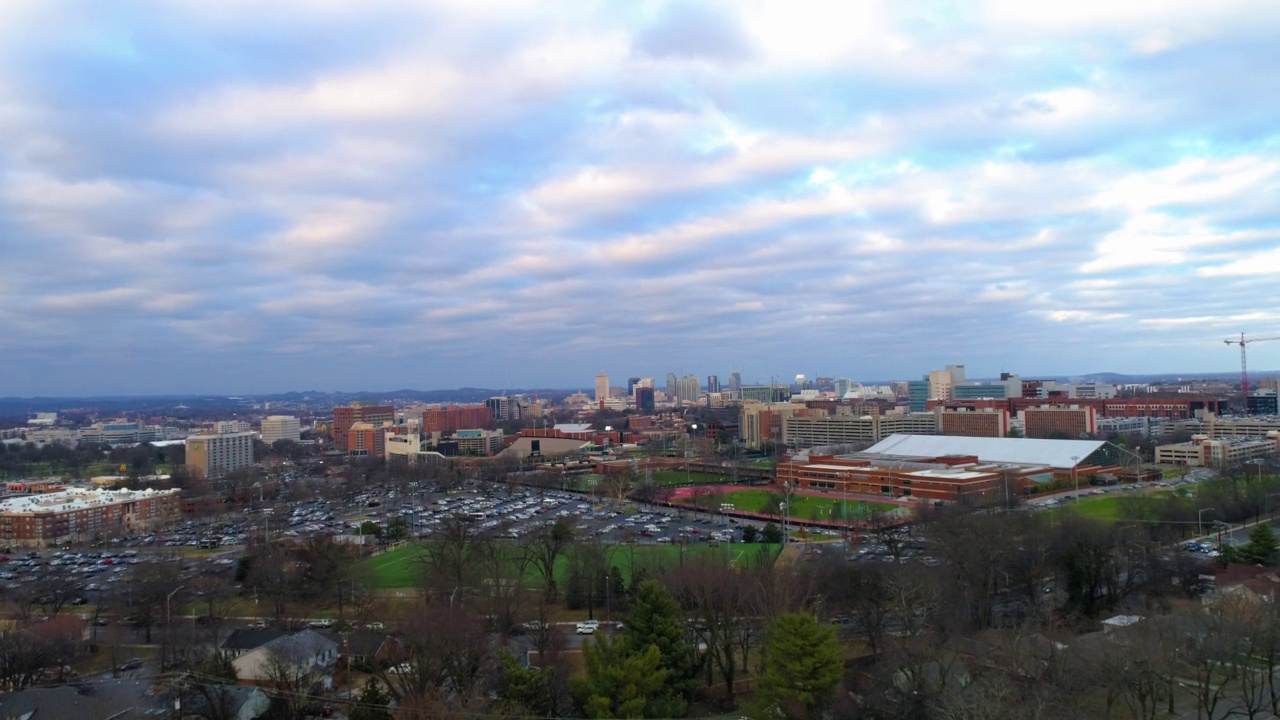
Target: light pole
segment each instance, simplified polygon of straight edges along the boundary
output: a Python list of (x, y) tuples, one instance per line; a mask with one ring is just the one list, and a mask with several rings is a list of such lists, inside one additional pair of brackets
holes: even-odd
[(185, 587), (180, 585), (172, 591), (166, 595), (166, 632), (168, 626), (170, 623), (171, 614), (170, 603), (173, 596)]
[(1269, 515), (1269, 499), (1272, 497), (1276, 497), (1280, 496), (1280, 493), (1272, 493), (1265, 496), (1264, 501), (1264, 515)]
[(1074, 482), (1075, 490), (1074, 499), (1077, 504), (1079, 501), (1079, 492), (1078, 471), (1077, 467), (1079, 458), (1078, 456), (1071, 456), (1072, 464), (1072, 477)]
[(1203, 512), (1212, 511), (1216, 508), (1205, 508), (1198, 510), (1198, 518), (1197, 516), (1198, 529), (1197, 536), (1203, 536), (1202, 523)]

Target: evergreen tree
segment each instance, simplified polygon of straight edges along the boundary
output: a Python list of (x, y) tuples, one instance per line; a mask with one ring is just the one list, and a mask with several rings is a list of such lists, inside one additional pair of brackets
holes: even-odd
[(380, 683), (374, 678), (370, 677), (348, 713), (349, 720), (393, 720), (389, 707), (390, 695), (383, 690)]
[(1280, 549), (1280, 543), (1269, 523), (1262, 523), (1254, 526), (1249, 535), (1249, 541), (1239, 549), (1241, 557), (1247, 562), (1266, 565), (1271, 563)]
[(687, 696), (694, 684), (695, 658), (691, 648), (685, 640), (678, 606), (665, 589), (655, 581), (647, 580), (638, 587), (636, 601), (626, 619), (627, 633), (623, 641), (625, 653), (632, 654), (642, 653), (652, 646), (657, 648), (662, 658), (661, 667), (668, 673), (665, 692), (652, 700), (645, 710), (649, 717), (676, 717), (684, 714)]
[(535, 667), (523, 668), (511, 652), (503, 651), (499, 657), (499, 666), (500, 672), (497, 693), (500, 709), (511, 715), (535, 715), (541, 717), (551, 717), (556, 714), (552, 689), (554, 678), (554, 667)]
[(628, 655), (624, 650), (622, 642), (611, 641), (607, 636), (595, 635), (595, 641), (583, 645), (584, 676), (574, 681), (574, 696), (586, 718), (639, 718), (664, 716), (650, 714), (653, 700), (662, 696), (669, 672), (662, 668), (662, 656), (657, 647), (651, 645), (642, 653)]
[(843, 667), (842, 651), (834, 629), (821, 623), (812, 614), (800, 612), (781, 615), (771, 624), (766, 633), (764, 652), (765, 670), (758, 683), (756, 716), (796, 718), (820, 718), (834, 698), (834, 691), (840, 680)]

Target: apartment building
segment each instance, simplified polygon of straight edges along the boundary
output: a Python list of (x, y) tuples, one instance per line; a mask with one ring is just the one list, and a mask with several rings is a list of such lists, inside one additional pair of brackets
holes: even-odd
[(1008, 410), (986, 409), (980, 411), (958, 410), (940, 410), (939, 415), (939, 434), (951, 436), (991, 437), (1006, 437), (1010, 429), (1010, 418)]
[(506, 420), (510, 412), (510, 398), (497, 397), (488, 399), (485, 404), (469, 404), (432, 407), (422, 411), (422, 432), (427, 435), (433, 433), (452, 434), (462, 429), (489, 428), (496, 416)]
[(162, 527), (177, 518), (181, 509), (177, 490), (108, 490), (72, 488), (60, 492), (14, 497), (0, 501), (0, 535), (6, 544), (33, 547), (48, 547), (65, 543), (99, 540), (137, 531)]
[(1024, 435), (1028, 438), (1050, 438), (1073, 439), (1091, 436), (1098, 430), (1096, 409), (1092, 407), (1071, 405), (1072, 406), (1047, 406), (1026, 408), (1023, 412)]

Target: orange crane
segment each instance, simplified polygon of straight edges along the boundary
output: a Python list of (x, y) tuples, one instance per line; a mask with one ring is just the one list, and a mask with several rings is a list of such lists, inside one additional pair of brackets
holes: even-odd
[(1251, 343), (1280, 340), (1280, 336), (1257, 338), (1246, 338), (1245, 334), (1241, 333), (1239, 339), (1231, 338), (1224, 339), (1224, 343), (1230, 345), (1235, 344), (1240, 346), (1241, 360), (1241, 371), (1242, 411), (1246, 413), (1248, 408), (1247, 401), (1249, 390), (1249, 385), (1247, 371), (1247, 346)]

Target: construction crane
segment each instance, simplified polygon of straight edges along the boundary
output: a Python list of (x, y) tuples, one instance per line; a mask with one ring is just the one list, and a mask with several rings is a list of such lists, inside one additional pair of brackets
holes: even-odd
[(1241, 411), (1247, 413), (1248, 407), (1249, 384), (1247, 370), (1247, 346), (1251, 343), (1280, 340), (1280, 336), (1256, 338), (1246, 338), (1245, 334), (1241, 333), (1239, 339), (1233, 338), (1224, 339), (1224, 343), (1230, 345), (1234, 344), (1240, 346), (1241, 360), (1241, 380), (1242, 401)]

